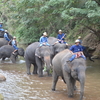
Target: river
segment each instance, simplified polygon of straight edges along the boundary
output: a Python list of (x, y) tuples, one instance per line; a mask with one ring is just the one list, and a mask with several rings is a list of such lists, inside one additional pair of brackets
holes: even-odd
[[(0, 93), (4, 96), (4, 100), (78, 100), (79, 98), (79, 84), (77, 81), (77, 86), (78, 90), (74, 92), (74, 98), (68, 98), (67, 95), (67, 90), (66, 86), (60, 78), (57, 84), (57, 88), (55, 92), (51, 91), (52, 79), (52, 77), (46, 77), (46, 76), (41, 78), (36, 75), (27, 75), (26, 72), (26, 67), (24, 59), (22, 60), (18, 60), (16, 64), (12, 64), (9, 60), (6, 60), (5, 63), (0, 63), (0, 73), (4, 75), (7, 78), (6, 81), (2, 82), (0, 82)], [(84, 100), (100, 100), (100, 77), (100, 60), (95, 60), (95, 62), (87, 61), (86, 79), (85, 88)], [(33, 68), (34, 67), (31, 67), (31, 71)], [(21, 57), (20, 59), (22, 59)]]

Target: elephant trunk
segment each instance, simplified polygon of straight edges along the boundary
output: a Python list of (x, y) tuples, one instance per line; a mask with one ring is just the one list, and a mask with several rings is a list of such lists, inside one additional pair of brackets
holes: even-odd
[(81, 72), (80, 72), (78, 76), (78, 77), (80, 84), (80, 100), (83, 100), (84, 91), (85, 79), (85, 71)]
[(48, 76), (51, 68), (51, 60), (50, 56), (45, 56), (44, 59), (45, 65), (46, 63), (47, 70)]

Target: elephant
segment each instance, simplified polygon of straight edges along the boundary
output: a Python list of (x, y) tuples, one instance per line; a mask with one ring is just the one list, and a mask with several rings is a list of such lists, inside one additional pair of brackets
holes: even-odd
[(89, 47), (87, 47), (83, 46), (84, 49), (83, 50), (84, 55), (89, 58), (90, 61), (94, 62), (94, 61), (91, 57), (93, 56), (88, 52), (90, 52), (89, 49)]
[(7, 45), (8, 43), (8, 41), (3, 38), (0, 38), (0, 47), (4, 46), (2, 45)]
[(54, 50), (52, 46), (44, 46), (37, 48), (35, 52), (35, 60), (38, 67), (39, 78), (40, 77), (44, 76), (43, 75), (43, 65), (46, 64), (47, 69), (46, 69), (48, 76), (51, 76), (50, 71), (51, 68), (52, 70), (52, 60), (54, 56)]
[(60, 52), (63, 51), (63, 50), (68, 48), (69, 47), (65, 44), (58, 43), (54, 43), (57, 42), (57, 38), (53, 37), (49, 37), (48, 39), (48, 43), (51, 45), (53, 45), (54, 49), (55, 55)]
[[(2, 45), (7, 45), (8, 43), (8, 41), (2, 37), (1, 39), (0, 37), (0, 47), (4, 46)], [(9, 36), (10, 38), (8, 39), (12, 40), (13, 38), (10, 34)], [(11, 41), (10, 44), (11, 46)]]
[[(4, 38), (4, 35), (5, 31), (0, 31), (0, 38)], [(8, 33), (7, 32), (9, 39), (13, 39), (12, 35), (11, 35)]]
[(77, 58), (72, 61), (73, 62), (68, 62), (69, 58), (72, 56), (71, 52), (67, 49), (65, 50), (64, 50), (56, 55), (53, 59), (52, 61), (53, 69), (53, 79), (52, 90), (55, 91), (56, 84), (58, 80), (58, 77), (61, 76), (63, 80), (66, 84), (68, 89), (68, 95), (69, 97), (73, 97), (75, 86), (76, 81), (79, 81), (80, 83), (80, 100), (84, 99), (83, 98), (84, 92), (85, 78), (86, 62), (83, 58)]
[(19, 55), (24, 57), (24, 49), (23, 48), (19, 48), (17, 52), (16, 51), (14, 55), (11, 53), (15, 50), (14, 49), (11, 45), (5, 45), (1, 47), (0, 50), (0, 58), (1, 60), (1, 57), (4, 62), (5, 58), (10, 58), (13, 64), (14, 63), (16, 62), (16, 57)]
[(3, 38), (4, 36), (4, 32), (6, 31), (0, 31), (0, 38)]
[(25, 53), (25, 57), (24, 55), (25, 58), (27, 70), (27, 74), (30, 75), (31, 74), (30, 70), (31, 66), (32, 63), (34, 65), (33, 72), (31, 73), (36, 74), (37, 74), (37, 66), (35, 60), (35, 52), (36, 48), (40, 47), (39, 46), (39, 42), (35, 42), (31, 44), (26, 48)]
[[(44, 63), (46, 63), (48, 76), (50, 75), (49, 71), (51, 67), (51, 61), (54, 55), (54, 51), (52, 46), (45, 46), (39, 47), (39, 42), (35, 42), (31, 44), (26, 48), (25, 54), (25, 58), (27, 70), (27, 74), (31, 74), (30, 69), (32, 63), (34, 66), (33, 72), (31, 73), (36, 74), (38, 73), (39, 77), (42, 77), (43, 75), (43, 67)], [(38, 68), (38, 72), (37, 70)]]

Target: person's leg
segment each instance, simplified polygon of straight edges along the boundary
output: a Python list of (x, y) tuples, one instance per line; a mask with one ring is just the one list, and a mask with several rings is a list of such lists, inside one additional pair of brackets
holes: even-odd
[(50, 46), (50, 44), (46, 42), (46, 45), (49, 46)]
[(11, 53), (15, 54), (16, 51), (18, 51), (18, 47), (15, 45), (13, 46), (15, 50)]
[(69, 60), (69, 61), (73, 61), (75, 59), (76, 55), (72, 55), (72, 56)]
[(83, 55), (80, 56), (85, 60), (86, 60), (86, 57)]
[(5, 39), (6, 39), (9, 43), (10, 39), (6, 37)]
[(42, 44), (40, 44), (40, 47), (44, 45)]

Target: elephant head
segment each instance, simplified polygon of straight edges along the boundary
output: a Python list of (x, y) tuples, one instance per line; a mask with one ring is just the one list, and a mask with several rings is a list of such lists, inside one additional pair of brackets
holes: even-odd
[[(43, 68), (43, 63), (46, 64), (48, 76), (50, 75), (49, 72), (51, 68), (51, 61), (54, 55), (54, 51), (52, 46), (41, 46), (43, 47), (38, 47), (35, 52), (35, 56), (39, 59), (37, 60), (36, 58), (36, 62), (39, 70), (39, 68)], [(39, 64), (40, 63), (42, 64)]]
[(18, 51), (18, 55), (25, 57), (24, 56), (24, 49), (23, 48), (19, 48)]
[[(85, 77), (86, 64), (84, 59), (83, 58), (79, 58), (77, 59), (76, 59), (71, 62), (66, 62), (65, 66), (64, 67), (64, 68), (67, 72), (68, 73), (71, 75), (72, 79), (76, 80), (80, 82), (80, 100), (82, 100), (83, 99), (84, 91)], [(75, 84), (74, 82), (73, 91), (74, 91)]]
[(56, 54), (64, 50), (65, 49), (67, 49), (69, 47), (65, 44), (58, 43), (54, 45), (54, 49), (55, 53)]
[(21, 56), (25, 57), (24, 56), (24, 49), (23, 48), (19, 48), (17, 52), (15, 52), (14, 56), (12, 53), (10, 58), (13, 63), (16, 63), (16, 59), (18, 55)]

